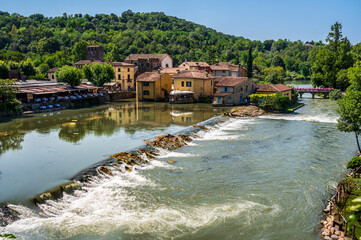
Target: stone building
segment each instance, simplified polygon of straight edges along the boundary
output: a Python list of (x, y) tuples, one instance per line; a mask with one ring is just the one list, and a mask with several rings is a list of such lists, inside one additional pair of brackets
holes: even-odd
[(103, 53), (103, 47), (99, 45), (91, 45), (86, 47), (86, 60), (97, 60), (102, 61), (104, 60)]
[(133, 64), (138, 67), (137, 75), (138, 74), (139, 75), (146, 72), (151, 72), (155, 70), (168, 68), (172, 68), (173, 66), (173, 61), (169, 55), (167, 54), (131, 54), (126, 59), (125, 57), (124, 62)]

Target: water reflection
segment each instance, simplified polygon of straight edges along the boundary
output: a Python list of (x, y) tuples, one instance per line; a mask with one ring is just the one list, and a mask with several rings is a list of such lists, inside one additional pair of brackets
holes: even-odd
[(173, 124), (181, 126), (188, 126), (208, 119), (216, 115), (222, 109), (214, 109), (208, 104), (171, 105), (167, 103), (147, 103), (125, 102), (106, 105), (93, 108), (73, 110), (68, 110), (60, 112), (37, 114), (31, 117), (15, 119), (9, 122), (0, 124), (0, 155), (8, 150), (20, 150), (25, 135), (33, 130), (45, 136), (53, 131), (58, 131), (58, 137), (63, 141), (77, 143), (85, 138), (89, 134), (93, 134), (97, 136), (111, 136), (119, 129), (123, 129), (128, 134), (133, 134), (141, 130), (151, 130), (155, 128), (164, 128)]

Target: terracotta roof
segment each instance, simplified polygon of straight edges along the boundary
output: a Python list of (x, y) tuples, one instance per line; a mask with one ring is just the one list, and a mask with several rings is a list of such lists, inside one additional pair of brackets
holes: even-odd
[(146, 59), (150, 59), (155, 58), (161, 60), (163, 60), (166, 56), (167, 58), (168, 54), (133, 54), (129, 55), (126, 59), (125, 57), (125, 60), (133, 60)]
[(56, 70), (60, 69), (60, 67), (55, 67), (51, 69), (47, 72), (50, 73), (55, 73)]
[(191, 67), (210, 67), (210, 65), (208, 63), (204, 62), (196, 62), (190, 61), (188, 62), (184, 62), (179, 66), (181, 67), (185, 67), (185, 65), (187, 65)]
[(290, 90), (292, 90), (292, 88), (283, 84), (257, 84), (257, 92), (282, 92)]
[(141, 82), (154, 82), (159, 79), (160, 79), (161, 75), (160, 73), (156, 72), (146, 72), (142, 74), (137, 77), (136, 81)]
[(190, 71), (184, 70), (179, 73), (174, 74), (173, 77), (174, 78), (194, 79), (214, 79), (214, 77), (210, 74), (204, 71)]
[(231, 87), (236, 86), (236, 85), (249, 80), (247, 77), (216, 77), (217, 81), (218, 79), (217, 87), (229, 86)]
[(223, 70), (238, 71), (239, 69), (240, 68), (236, 65), (234, 65), (229, 62), (221, 62), (217, 63), (211, 66), (211, 69), (214, 70)]
[(179, 68), (163, 68), (165, 69), (161, 69), (161, 73), (175, 74), (176, 73), (182, 70)]
[(109, 62), (110, 65), (115, 66), (125, 66), (134, 67), (135, 65), (130, 63), (120, 62)]
[(214, 95), (214, 96), (219, 97), (231, 95), (233, 94), (229, 92), (216, 92)]

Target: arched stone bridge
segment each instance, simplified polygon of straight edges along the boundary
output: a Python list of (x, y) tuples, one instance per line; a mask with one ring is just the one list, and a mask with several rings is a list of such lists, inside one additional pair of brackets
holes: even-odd
[(335, 89), (331, 88), (296, 88), (300, 96), (301, 99), (304, 93), (308, 93), (312, 94), (312, 98), (314, 98), (314, 97), (317, 93), (322, 94), (323, 94), (324, 98), (327, 98), (330, 92), (331, 92)]

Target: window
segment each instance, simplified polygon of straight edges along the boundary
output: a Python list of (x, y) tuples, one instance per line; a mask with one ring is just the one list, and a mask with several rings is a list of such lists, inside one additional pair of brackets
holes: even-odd
[(248, 92), (248, 86), (246, 86), (246, 92)]
[(52, 74), (52, 79), (54, 79), (54, 74)]
[(228, 97), (228, 98), (229, 103), (232, 99), (231, 97)]
[(191, 83), (193, 82), (187, 81), (186, 84), (187, 87), (191, 87)]
[(227, 87), (223, 87), (223, 92), (229, 92), (229, 88)]
[(143, 82), (143, 86), (149, 86), (149, 82)]
[(118, 75), (118, 80), (122, 79), (121, 78), (121, 75), (119, 73)]
[(184, 87), (184, 81), (182, 81), (181, 84), (182, 87)]
[(213, 85), (213, 81), (211, 81), (211, 87)]
[(166, 68), (169, 68), (169, 66), (170, 65), (166, 64)]
[(243, 87), (241, 87), (240, 91), (243, 91)]
[(174, 79), (172, 79), (172, 84), (174, 84)]
[(128, 73), (128, 80), (130, 80), (130, 75)]
[(143, 90), (143, 95), (149, 96), (149, 91), (145, 90), (144, 92)]
[(118, 68), (118, 72), (121, 72), (121, 70), (122, 69)]
[(130, 68), (128, 68), (128, 72), (130, 72)]

